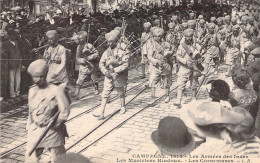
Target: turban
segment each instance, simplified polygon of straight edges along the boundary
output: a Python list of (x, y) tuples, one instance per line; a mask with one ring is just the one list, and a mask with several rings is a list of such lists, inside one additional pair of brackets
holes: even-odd
[(174, 28), (175, 24), (173, 23), (169, 23), (168, 26), (170, 28)]
[(171, 19), (172, 21), (176, 21), (177, 20), (177, 16), (175, 15), (173, 15)]
[(186, 23), (190, 26), (192, 26), (196, 25), (196, 21), (194, 20), (190, 20)]
[(56, 30), (49, 30), (46, 34), (47, 37), (56, 36), (58, 35), (56, 34), (58, 34)]
[(85, 31), (81, 31), (77, 33), (79, 34), (77, 35), (83, 36), (85, 39), (87, 35), (87, 32)]
[(150, 31), (153, 33), (153, 31), (157, 28), (159, 27), (151, 27)]
[(226, 33), (226, 29), (224, 28), (219, 31), (219, 32), (221, 35), (225, 35)]
[(153, 19), (157, 19), (159, 17), (157, 15), (153, 15), (152, 17)]
[(186, 29), (183, 33), (184, 36), (187, 37), (192, 37), (194, 32), (193, 29)]
[(211, 22), (215, 22), (216, 21), (216, 17), (211, 17), (210, 20)]
[(183, 22), (182, 25), (184, 28), (187, 28), (188, 26), (187, 22)]
[(149, 22), (147, 22), (143, 24), (143, 27), (146, 28), (150, 28), (151, 27), (151, 23)]
[(190, 13), (189, 14), (190, 17), (194, 17), (195, 15), (196, 14), (192, 12)]
[(57, 14), (61, 14), (63, 12), (59, 9), (57, 10), (56, 11)]
[(112, 31), (106, 34), (105, 35), (106, 40), (109, 41), (114, 41), (120, 36), (120, 32), (117, 30), (112, 30)]
[(232, 30), (235, 31), (240, 29), (240, 26), (238, 25), (236, 25), (232, 27)]
[(199, 22), (200, 24), (204, 24), (205, 22), (204, 18), (203, 20), (202, 18)]
[(37, 60), (32, 62), (29, 66), (27, 70), (28, 73), (32, 76), (42, 76), (46, 75), (48, 71), (48, 67), (47, 62), (41, 59), (39, 59)]
[(159, 36), (163, 36), (164, 32), (165, 31), (161, 28), (157, 28), (153, 30), (153, 35), (158, 37)]
[(160, 20), (158, 19), (156, 19), (153, 23), (154, 27), (155, 26), (160, 24)]
[(242, 22), (244, 22), (248, 20), (248, 16), (243, 16), (241, 19)]
[(208, 26), (209, 29), (215, 29), (215, 24), (213, 23), (209, 23)]
[(122, 31), (122, 27), (115, 27), (114, 30), (118, 30), (120, 33)]
[(237, 18), (236, 17), (232, 17), (231, 20), (231, 22), (237, 22)]
[(220, 23), (221, 22), (222, 23), (223, 22), (223, 18), (221, 17), (220, 17), (216, 19), (216, 22)]
[(203, 15), (199, 15), (198, 18), (199, 19), (203, 19)]
[(224, 17), (225, 22), (226, 21), (229, 21), (230, 20), (230, 16), (228, 15)]

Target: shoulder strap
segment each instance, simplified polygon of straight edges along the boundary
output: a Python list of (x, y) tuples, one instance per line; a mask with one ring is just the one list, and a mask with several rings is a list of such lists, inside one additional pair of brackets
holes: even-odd
[(193, 54), (192, 52), (189, 48), (186, 43), (181, 43), (181, 45), (190, 56)]

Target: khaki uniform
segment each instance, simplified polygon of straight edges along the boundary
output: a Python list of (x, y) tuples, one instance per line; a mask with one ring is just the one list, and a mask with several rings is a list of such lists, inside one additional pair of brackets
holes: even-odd
[(143, 32), (141, 38), (141, 46), (142, 44), (141, 50), (142, 58), (141, 63), (144, 64), (147, 62), (147, 55), (149, 47), (149, 43), (148, 43), (151, 38), (151, 33), (149, 32), (150, 33)]
[[(172, 75), (172, 65), (171, 56), (166, 56), (164, 55), (168, 52), (166, 51), (170, 51), (170, 44), (167, 42), (163, 42), (159, 43), (155, 41), (153, 41), (153, 43), (151, 47), (149, 48), (148, 53), (148, 58), (150, 62), (151, 68), (151, 73), (149, 81), (149, 86), (152, 87), (156, 87), (161, 86), (164, 88), (168, 88), (170, 87), (172, 83), (171, 79)], [(159, 60), (162, 62), (162, 65), (160, 65), (156, 64), (156, 61)]]
[[(128, 70), (129, 62), (128, 64), (129, 56), (129, 51), (128, 51), (123, 48), (127, 45), (122, 44), (120, 45), (118, 44), (114, 49), (108, 48), (103, 54), (101, 58), (99, 63), (99, 67), (102, 73), (104, 74), (112, 68), (114, 68), (115, 73), (112, 74), (113, 78), (109, 78), (105, 77), (104, 82), (104, 86), (102, 94), (102, 98), (107, 98), (113, 89), (114, 88), (118, 91), (119, 95), (124, 95), (124, 87), (127, 86), (128, 74)], [(115, 64), (110, 64), (112, 60), (118, 62)]]
[[(178, 89), (183, 90), (184, 90), (185, 87), (187, 82), (190, 80), (192, 84), (192, 88), (194, 89), (197, 88), (198, 84), (198, 83), (195, 82), (194, 77), (195, 78), (193, 74), (194, 71), (193, 68), (192, 68), (187, 65), (187, 61), (190, 60), (192, 60), (192, 56), (190, 56), (183, 46), (184, 46), (184, 43), (182, 43), (178, 48), (176, 56), (177, 60), (179, 63), (179, 70), (177, 76), (178, 74), (177, 83)], [(194, 53), (192, 54), (196, 54), (199, 52), (191, 46), (189, 45), (186, 46)]]
[(229, 65), (233, 65), (238, 63), (239, 62), (240, 52), (242, 42), (241, 37), (240, 35), (236, 36), (232, 35), (229, 39), (230, 39), (228, 45), (227, 44), (227, 49), (226, 64)]
[(93, 61), (99, 57), (98, 52), (93, 45), (87, 43), (84, 45), (78, 45), (77, 50), (76, 57), (76, 61), (80, 64), (79, 67), (79, 75), (76, 84), (81, 85), (82, 85), (85, 79), (88, 75), (91, 75), (91, 79), (95, 82), (98, 80), (97, 73), (97, 69), (94, 64)]
[(68, 81), (68, 76), (66, 68), (66, 51), (65, 47), (59, 44), (57, 46), (53, 48), (51, 46), (45, 50), (43, 57), (46, 62), (47, 60), (49, 70), (47, 75), (47, 79), (46, 80), (50, 83), (56, 84), (67, 83)]
[(202, 44), (202, 45), (206, 50), (204, 56), (205, 54), (205, 63), (209, 64), (210, 63), (213, 58), (214, 62), (216, 62), (216, 61), (219, 57), (219, 46), (220, 42), (217, 36), (217, 34), (209, 34), (203, 39)]
[[(58, 111), (60, 112), (58, 117), (57, 122), (61, 122), (66, 121), (68, 117), (70, 112), (69, 107), (69, 103), (67, 98), (62, 87), (50, 84), (46, 88), (40, 89), (37, 85), (30, 88), (28, 97), (29, 113), (27, 125), (28, 134), (27, 149), (27, 153), (31, 149), (36, 142), (40, 135), (48, 124), (51, 117)], [(57, 157), (65, 152), (64, 143), (65, 145), (65, 136), (68, 136), (65, 125), (62, 124), (57, 128), (52, 127), (48, 132), (39, 145), (37, 149), (41, 149), (45, 148), (50, 149), (52, 154), (52, 158), (55, 160)], [(37, 161), (33, 155), (25, 160), (28, 162), (32, 161), (33, 162)]]

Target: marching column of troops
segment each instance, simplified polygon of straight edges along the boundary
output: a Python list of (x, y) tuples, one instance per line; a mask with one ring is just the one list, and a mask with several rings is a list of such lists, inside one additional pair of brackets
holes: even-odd
[[(223, 12), (219, 17), (218, 15), (206, 18), (204, 14), (198, 15), (194, 12), (190, 12), (187, 17), (178, 14), (170, 15), (169, 19), (163, 19), (155, 15), (141, 21), (143, 32), (134, 31), (136, 37), (140, 37), (142, 77), (149, 75), (149, 84), (152, 100), (149, 104), (153, 104), (156, 97), (156, 88), (161, 88), (165, 90), (165, 103), (171, 100), (169, 95), (173, 74), (176, 74), (177, 81), (174, 85), (177, 89), (177, 98), (174, 102), (178, 109), (182, 108), (182, 97), (189, 81), (192, 92), (192, 98), (195, 98), (201, 83), (200, 79), (212, 75), (212, 66), (214, 74), (218, 74), (220, 65), (224, 64), (227, 68), (226, 78), (232, 77), (233, 82), (238, 88), (230, 91), (234, 93), (230, 98), (232, 105), (247, 106), (253, 104), (257, 101), (259, 92), (259, 79), (251, 77), (259, 72), (259, 56), (259, 32), (260, 28), (259, 17), (259, 6), (241, 5), (240, 12), (235, 5), (227, 12)], [(86, 78), (90, 77), (94, 83), (97, 95), (98, 91), (97, 68), (105, 77), (102, 95), (101, 107), (93, 115), (99, 119), (104, 119), (105, 108), (110, 94), (115, 89), (119, 95), (121, 104), (120, 113), (123, 114), (127, 111), (125, 107), (125, 93), (128, 79), (129, 61), (133, 56), (131, 37), (126, 36), (127, 29), (124, 20), (110, 28), (106, 29), (98, 28), (101, 34), (92, 45), (91, 31), (87, 30), (85, 22), (90, 20), (80, 18), (81, 21), (76, 20), (64, 29), (49, 25), (46, 35), (48, 40), (48, 46), (40, 56), (41, 48), (32, 51), (40, 57), (28, 66), (27, 72), (31, 75), (34, 85), (30, 88), (28, 97), (29, 105), (29, 115), (27, 127), (28, 131), (28, 151), (35, 143), (33, 137), (39, 136), (55, 114), (59, 113), (54, 125), (37, 147), (32, 156), (27, 158), (27, 162), (38, 160), (44, 148), (50, 150), (54, 163), (65, 151), (65, 137), (68, 136), (64, 123), (68, 117), (70, 100), (66, 87), (69, 82), (72, 68), (69, 56), (74, 54), (78, 67), (78, 75), (73, 96), (78, 100), (80, 90)], [(217, 83), (215, 93), (210, 94), (213, 101), (225, 100), (226, 96), (220, 96), (225, 92), (229, 92), (229, 86), (224, 85), (215, 81), (211, 83), (213, 89), (213, 83)], [(71, 36), (68, 29), (74, 29), (74, 33), (70, 40), (70, 44), (74, 44), (74, 47), (70, 49), (59, 43), (58, 35), (64, 32)], [(259, 108), (258, 104), (255, 109), (247, 109), (255, 120)], [(43, 35), (38, 35), (36, 39), (39, 46), (44, 40)], [(247, 103), (243, 102), (245, 96), (254, 99)], [(1, 37), (8, 39), (5, 31), (1, 29)], [(83, 23), (78, 31), (77, 22)], [(111, 21), (116, 22), (117, 13)], [(246, 86), (253, 82), (251, 89)], [(2, 46), (7, 49), (7, 44)], [(121, 22), (122, 27), (118, 27)], [(102, 41), (97, 40), (102, 37)], [(95, 42), (99, 42), (97, 47)], [(12, 83), (12, 93), (14, 87)], [(12, 30), (11, 34), (16, 33)], [(78, 44), (76, 48), (75, 42)], [(98, 49), (102, 46), (102, 50)]]

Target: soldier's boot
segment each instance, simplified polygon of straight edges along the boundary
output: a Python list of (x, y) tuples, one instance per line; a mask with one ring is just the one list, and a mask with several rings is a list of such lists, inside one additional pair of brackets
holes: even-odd
[(165, 91), (165, 95), (166, 97), (164, 102), (167, 103), (170, 101), (169, 93), (169, 89), (168, 87)]
[(125, 105), (125, 97), (123, 94), (121, 97), (120, 95), (121, 106), (120, 110), (120, 114), (124, 114), (126, 112)]
[(176, 102), (173, 103), (173, 105), (177, 106), (178, 110), (179, 109), (183, 106), (181, 106), (181, 102), (183, 91), (184, 90), (178, 89), (177, 93), (177, 97)]
[(155, 87), (152, 87), (151, 90), (151, 101), (147, 104), (151, 105), (154, 105), (155, 101)]
[(73, 95), (73, 96), (75, 99), (79, 99), (79, 94), (81, 86), (77, 84), (76, 87), (75, 91)]
[(96, 82), (94, 83), (95, 89), (95, 94), (98, 95), (99, 93), (98, 86), (98, 82)]
[(141, 79), (144, 79), (145, 77), (145, 64), (142, 64), (142, 74)]
[(93, 112), (92, 116), (93, 114), (93, 116), (98, 118), (98, 120), (100, 120), (104, 119), (104, 113), (106, 105), (108, 98), (102, 98), (101, 104), (100, 108)]

